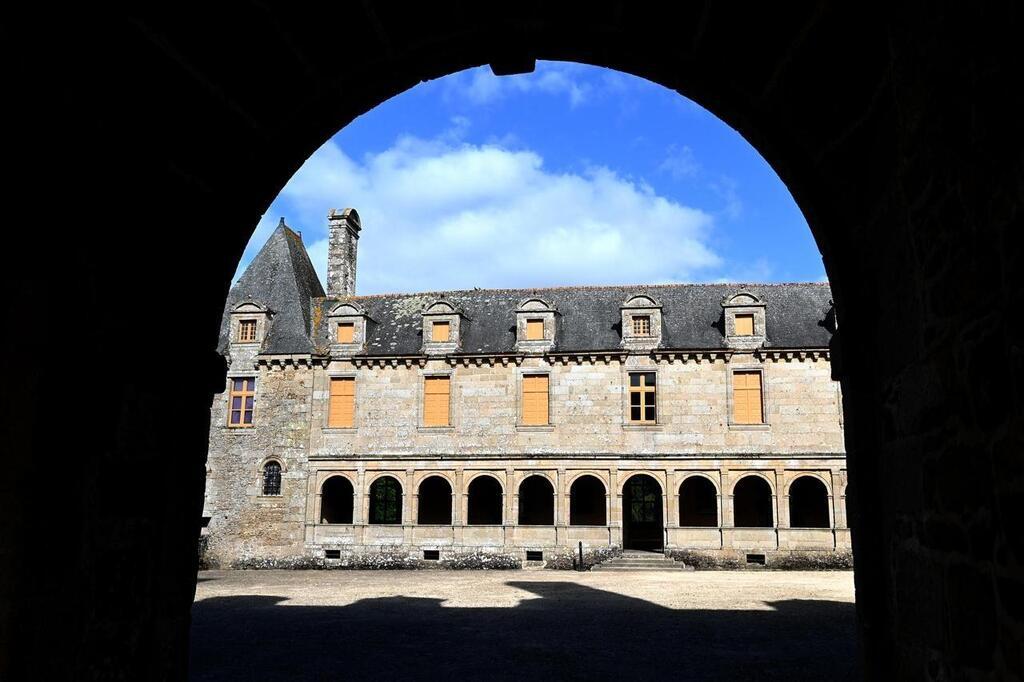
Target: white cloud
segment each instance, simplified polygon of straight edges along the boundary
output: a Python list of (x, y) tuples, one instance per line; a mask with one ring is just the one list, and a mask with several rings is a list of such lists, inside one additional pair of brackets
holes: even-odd
[(631, 283), (704, 279), (723, 263), (707, 244), (714, 224), (712, 215), (657, 195), (649, 186), (624, 178), (606, 167), (592, 167), (581, 173), (555, 173), (545, 170), (542, 158), (534, 151), (453, 142), (449, 135), (431, 141), (405, 136), (388, 149), (356, 162), (332, 141), (320, 148), (289, 181), (260, 224), (246, 252), (246, 262), (264, 242), (282, 214), (294, 229), (302, 230), (316, 269), (323, 279), (326, 265), (326, 215), (329, 208), (357, 207), (364, 225), (359, 247), (358, 288), (360, 293), (468, 288), (526, 287), (571, 284)]
[(676, 180), (696, 177), (701, 170), (701, 166), (696, 159), (692, 150), (689, 146), (678, 147), (674, 144), (669, 146), (666, 157), (659, 166), (658, 170), (667, 173)]
[(537, 92), (552, 95), (567, 95), (571, 107), (575, 108), (586, 102), (593, 92), (593, 85), (585, 80), (580, 69), (568, 64), (557, 64), (540, 62), (533, 73), (496, 77), (487, 66), (471, 69), (448, 77), (444, 80), (445, 96), (464, 99), (475, 105), (483, 105), (514, 94), (531, 93)]

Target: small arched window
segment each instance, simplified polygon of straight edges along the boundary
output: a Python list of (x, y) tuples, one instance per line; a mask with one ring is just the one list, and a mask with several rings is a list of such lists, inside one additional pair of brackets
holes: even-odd
[(281, 466), (279, 462), (275, 461), (269, 461), (264, 465), (263, 472), (263, 481), (262, 494), (265, 496), (274, 496), (281, 495)]

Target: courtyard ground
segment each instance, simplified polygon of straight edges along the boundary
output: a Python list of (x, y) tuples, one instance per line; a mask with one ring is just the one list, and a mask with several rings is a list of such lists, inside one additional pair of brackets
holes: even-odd
[(491, 571), (276, 571), (201, 571), (192, 616), (191, 679), (196, 680), (332, 680), (469, 679), (586, 680), (594, 679), (833, 680), (854, 679), (856, 653), (853, 572), (625, 572), (583, 573), (543, 570)]

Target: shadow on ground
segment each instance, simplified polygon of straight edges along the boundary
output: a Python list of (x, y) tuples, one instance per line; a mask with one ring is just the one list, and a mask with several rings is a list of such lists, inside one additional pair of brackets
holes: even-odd
[(851, 603), (817, 600), (788, 600), (769, 603), (773, 610), (672, 610), (646, 601), (569, 582), (536, 582), (517, 580), (506, 583), (539, 596), (511, 608), (449, 608), (440, 599), (395, 597), (363, 600), (346, 606), (283, 606), (284, 597), (266, 596), (213, 597), (194, 603), (190, 670), (192, 680), (469, 679), (589, 680), (594, 679), (723, 679), (836, 680), (855, 679), (855, 607)]

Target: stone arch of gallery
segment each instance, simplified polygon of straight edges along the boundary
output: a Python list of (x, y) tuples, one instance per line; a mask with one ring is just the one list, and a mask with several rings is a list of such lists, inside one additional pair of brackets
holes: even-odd
[(467, 515), (467, 525), (501, 525), (503, 521), (503, 494), (501, 486), (497, 479), (489, 475), (479, 475), (472, 480), (468, 486)]
[(739, 480), (735, 486), (733, 493), (734, 526), (749, 528), (770, 528), (774, 526), (773, 503), (771, 487), (765, 479), (757, 475), (748, 475)]
[(829, 499), (827, 487), (821, 480), (814, 476), (805, 475), (793, 480), (789, 490), (789, 524), (791, 528), (830, 528)]
[(582, 475), (574, 480), (570, 488), (570, 525), (604, 526), (607, 522), (606, 505), (606, 488), (600, 479), (592, 475)]
[(369, 489), (369, 524), (398, 524), (402, 522), (402, 505), (403, 499), (401, 484), (392, 476), (383, 476), (374, 480)]
[(699, 475), (694, 475), (686, 478), (681, 484), (679, 490), (679, 525), (687, 527), (715, 527), (719, 526), (718, 517), (718, 497), (715, 485), (706, 477)]
[(554, 489), (550, 481), (542, 475), (530, 475), (522, 482), (519, 489), (519, 508), (518, 521), (519, 525), (554, 525)]
[(452, 487), (445, 477), (437, 475), (426, 477), (419, 485), (417, 507), (417, 523), (423, 525), (450, 525), (452, 521)]
[(327, 524), (353, 524), (354, 489), (352, 484), (346, 476), (331, 476), (323, 482), (321, 487), (320, 504), (320, 522)]

